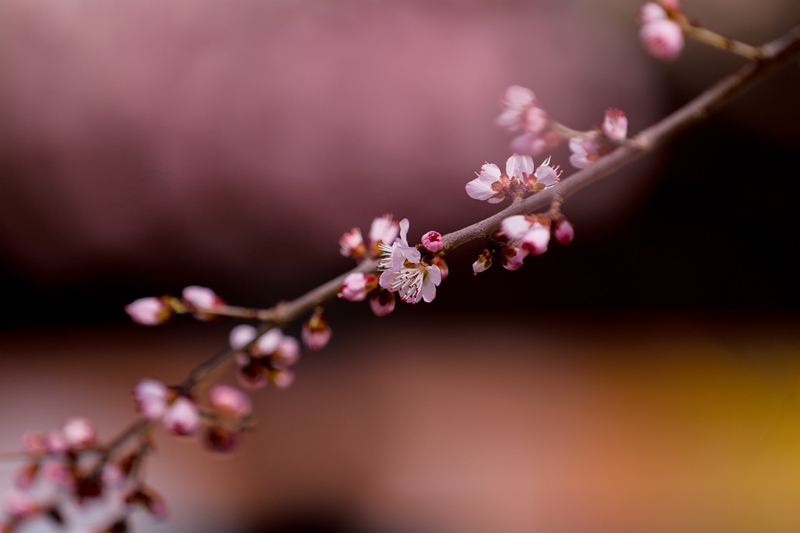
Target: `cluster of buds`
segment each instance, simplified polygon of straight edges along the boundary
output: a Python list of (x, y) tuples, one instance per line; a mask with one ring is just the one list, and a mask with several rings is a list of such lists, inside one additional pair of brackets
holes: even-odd
[[(379, 275), (364, 273), (351, 273), (344, 280), (338, 296), (349, 301), (362, 301), (369, 298), (370, 306), (376, 316), (386, 316), (395, 309), (395, 293), (399, 294), (402, 301), (416, 303), (422, 300), (429, 302), (435, 298), (436, 288), (447, 275), (448, 271), (444, 259), (438, 253), (445, 247), (441, 234), (434, 231), (427, 232), (422, 238), (422, 243), (414, 248), (408, 245), (407, 237), (409, 222), (405, 219), (398, 223), (391, 220), (391, 214), (374, 219), (370, 233), (370, 255), (376, 259), (380, 253), (378, 268), (383, 272)], [(360, 231), (355, 227), (340, 239), (343, 255), (353, 255), (352, 247), (341, 244), (353, 240), (354, 235), (360, 235)], [(307, 330), (314, 321), (315, 314), (304, 328), (304, 339)]]
[(206, 447), (214, 451), (230, 451), (237, 447), (240, 440), (239, 435), (244, 429), (249, 429), (252, 406), (249, 397), (240, 390), (225, 384), (214, 385), (209, 392), (209, 408), (200, 408), (191, 396), (179, 393), (178, 389), (152, 379), (142, 379), (133, 390), (137, 412), (146, 419), (155, 421), (160, 420), (165, 428), (175, 436), (187, 436), (201, 434), (201, 438)]
[(574, 237), (574, 228), (562, 213), (558, 212), (554, 214), (516, 215), (503, 220), (500, 230), (496, 232), (479, 257), (473, 264), (473, 273), (477, 274), (486, 270), (496, 261), (509, 270), (515, 270), (522, 266), (523, 260), (529, 255), (540, 255), (546, 252), (552, 235), (560, 243), (565, 245), (571, 243)]
[(569, 146), (571, 153), (570, 162), (574, 167), (582, 169), (587, 168), (601, 157), (611, 152), (627, 139), (628, 120), (625, 113), (617, 109), (610, 108), (606, 110), (604, 120), (601, 128), (584, 132), (571, 138), (569, 142)]
[(134, 322), (149, 326), (162, 324), (171, 318), (173, 314), (192, 313), (198, 320), (210, 320), (215, 316), (211, 311), (224, 306), (225, 302), (211, 289), (198, 286), (188, 286), (182, 290), (182, 298), (177, 298), (170, 296), (140, 298), (125, 306), (125, 310)]
[(9, 495), (5, 503), (6, 521), (0, 525), (1, 533), (10, 533), (37, 517), (47, 518), (58, 526), (67, 526), (65, 518), (74, 504), (80, 507), (102, 499), (106, 508), (102, 526), (89, 530), (95, 533), (127, 530), (128, 516), (135, 508), (144, 508), (155, 517), (163, 518), (167, 515), (166, 505), (159, 495), (139, 480), (138, 467), (150, 444), (143, 440), (136, 450), (112, 457), (111, 451), (101, 446), (91, 423), (86, 418), (68, 418), (59, 429), (41, 433), (29, 431), (23, 435), (23, 450), (29, 461), (19, 469), (15, 478), (16, 490)]
[(520, 199), (558, 183), (561, 172), (558, 166), (550, 166), (550, 159), (545, 160), (534, 172), (534, 164), (532, 158), (526, 155), (519, 155), (515, 153), (507, 161), (505, 174), (503, 174), (496, 164), (485, 163), (482, 167), (476, 178), (466, 184), (465, 188), (468, 195), (472, 198), (479, 200), (485, 200), (491, 203), (499, 203), (507, 197), (518, 198)]
[(379, 257), (380, 253), (379, 245), (382, 243), (392, 243), (397, 236), (399, 231), (399, 226), (398, 222), (393, 220), (392, 214), (386, 214), (380, 217), (376, 217), (372, 222), (368, 236), (368, 243), (364, 242), (361, 231), (357, 226), (353, 228), (342, 236), (339, 241), (341, 254), (346, 257), (351, 257), (360, 262), (361, 261), (370, 258), (375, 259)]
[(684, 33), (682, 24), (686, 23), (686, 17), (681, 11), (678, 0), (660, 0), (645, 3), (640, 10), (639, 20), (642, 24), (639, 35), (642, 43), (646, 51), (656, 58), (668, 61), (675, 60), (682, 52), (684, 45)]
[(300, 343), (293, 337), (285, 335), (278, 329), (271, 329), (259, 337), (257, 330), (253, 326), (242, 324), (233, 328), (229, 337), (231, 347), (237, 350), (245, 350), (236, 354), (237, 378), (242, 386), (249, 389), (259, 389), (264, 387), (269, 383), (280, 390), (289, 387), (294, 380), (294, 373), (291, 367), (300, 359)]

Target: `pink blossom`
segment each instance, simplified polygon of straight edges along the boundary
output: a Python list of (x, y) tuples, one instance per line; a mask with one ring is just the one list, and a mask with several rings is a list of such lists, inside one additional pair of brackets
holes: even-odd
[(168, 305), (164, 302), (162, 298), (150, 297), (138, 299), (127, 305), (124, 308), (134, 322), (143, 325), (157, 325), (163, 323), (171, 317), (171, 311)]
[(301, 334), (301, 339), (303, 343), (309, 350), (316, 351), (320, 350), (325, 347), (331, 338), (332, 332), (326, 321), (323, 317), (318, 317), (312, 316), (309, 320), (303, 324)]
[(368, 287), (371, 281), (375, 278), (362, 273), (352, 273), (345, 278), (338, 296), (350, 301), (361, 301), (365, 299), (370, 289)]
[(437, 253), (444, 247), (444, 243), (442, 239), (442, 235), (435, 231), (430, 231), (422, 236), (421, 242), (423, 246), (427, 250), (433, 253)]
[(533, 92), (526, 88), (514, 85), (507, 88), (503, 102), (503, 110), (496, 122), (514, 132), (522, 132), (512, 140), (511, 149), (516, 152), (531, 154), (537, 154), (557, 144), (561, 140), (561, 135), (552, 129), (552, 122), (546, 112), (540, 106)]
[(48, 454), (60, 454), (64, 453), (68, 450), (69, 446), (62, 432), (58, 430), (49, 430), (45, 436), (45, 443)]
[(271, 371), (269, 375), (270, 381), (272, 385), (279, 389), (284, 389), (289, 387), (293, 382), (295, 377), (293, 371), (289, 369), (278, 368)]
[(259, 389), (265, 387), (267, 383), (267, 379), (265, 375), (266, 369), (260, 357), (254, 357), (248, 354), (242, 353), (238, 353), (235, 359), (237, 366), (236, 376), (239, 383), (242, 387), (252, 390)]
[(360, 229), (354, 226), (350, 231), (343, 234), (339, 241), (341, 255), (358, 259), (362, 258), (366, 253), (366, 249)]
[(642, 25), (639, 35), (643, 45), (648, 53), (656, 58), (668, 61), (675, 60), (681, 53), (684, 46), (684, 39), (683, 30), (677, 22), (666, 18), (656, 18)]
[(88, 419), (79, 417), (67, 418), (62, 426), (62, 433), (69, 449), (76, 450), (88, 447), (95, 443), (96, 437), (96, 433), (94, 427)]
[(492, 253), (488, 249), (484, 249), (480, 256), (472, 265), (473, 273), (475, 275), (484, 271), (491, 267), (493, 258)]
[(137, 412), (148, 420), (156, 420), (161, 418), (167, 409), (169, 393), (168, 387), (161, 382), (153, 379), (146, 378), (139, 381), (134, 390), (134, 396)]
[(556, 221), (554, 225), (554, 234), (558, 243), (565, 245), (571, 243), (574, 238), (574, 229), (571, 223), (565, 217), (561, 216)]
[(212, 407), (220, 413), (233, 418), (242, 418), (252, 413), (252, 403), (249, 397), (242, 391), (234, 387), (224, 384), (216, 384), (209, 390), (209, 401)]
[[(531, 218), (520, 215), (505, 218), (501, 224), (501, 231), (509, 240), (509, 245), (515, 248), (519, 248), (528, 254), (539, 255), (545, 252), (550, 239), (550, 233), (549, 222), (544, 219), (531, 220)], [(548, 224), (546, 225), (538, 220), (545, 220)]]
[(256, 342), (251, 349), (252, 355), (268, 357), (274, 362), (278, 362), (284, 365), (290, 365), (295, 363), (300, 357), (300, 350), (298, 341), (294, 338), (283, 334), (281, 330), (275, 328), (270, 330), (261, 336)]
[(647, 24), (658, 20), (667, 19), (668, 15), (664, 8), (656, 2), (648, 2), (643, 4), (639, 13), (639, 21), (643, 24)]
[(501, 247), (502, 252), (500, 256), (501, 263), (504, 268), (508, 270), (515, 270), (521, 267), (524, 259), (528, 254), (528, 252), (520, 248), (503, 244)]
[(574, 137), (569, 140), (569, 148), (572, 153), (570, 157), (570, 162), (574, 167), (582, 169), (587, 168), (599, 158), (602, 145), (599, 139), (599, 134), (595, 131), (587, 131), (583, 137)]
[(493, 164), (486, 163), (482, 167), (478, 177), (467, 183), (465, 187), (467, 194), (472, 198), (478, 200), (485, 200), (491, 203), (500, 203), (505, 197), (500, 186), (502, 185), (501, 178), (502, 174), (497, 166)]
[(281, 340), (277, 350), (270, 357), (273, 363), (284, 366), (290, 366), (296, 364), (300, 357), (300, 344), (298, 340), (290, 336), (284, 336)]
[(241, 324), (234, 327), (229, 334), (229, 343), (231, 347), (236, 350), (242, 349), (256, 338), (257, 334), (257, 329), (251, 325)]
[(376, 217), (372, 222), (368, 237), (373, 251), (373, 255), (378, 255), (378, 244), (382, 242), (386, 244), (392, 244), (397, 237), (399, 232), (399, 223), (393, 220), (392, 214), (386, 214), (380, 217)]
[(437, 255), (433, 257), (431, 261), (433, 265), (439, 268), (441, 275), (441, 280), (444, 281), (448, 277), (449, 273), (449, 268), (447, 264), (442, 256)]
[(185, 300), (194, 307), (200, 309), (212, 309), (224, 304), (219, 296), (212, 290), (208, 288), (193, 285), (183, 289), (182, 295)]
[(162, 423), (166, 429), (175, 435), (180, 436), (184, 436), (194, 434), (200, 425), (200, 417), (197, 407), (193, 401), (185, 396), (181, 396), (176, 399), (167, 409), (162, 419)]
[(387, 290), (382, 290), (374, 292), (369, 301), (372, 312), (377, 316), (381, 317), (390, 314), (395, 308), (395, 294)]
[(610, 108), (605, 111), (605, 116), (602, 128), (603, 133), (610, 139), (619, 142), (621, 142), (625, 140), (627, 136), (628, 120), (624, 112), (620, 110), (612, 108)]

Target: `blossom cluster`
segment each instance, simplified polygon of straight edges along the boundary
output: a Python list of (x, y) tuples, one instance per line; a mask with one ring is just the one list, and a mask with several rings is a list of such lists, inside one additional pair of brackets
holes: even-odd
[[(271, 329), (259, 337), (257, 328), (242, 323), (232, 329), (229, 336), (229, 341), (232, 348), (240, 351), (235, 355), (237, 370), (236, 375), (240, 385), (251, 390), (263, 388), (269, 383), (280, 390), (288, 387), (294, 382), (294, 373), (292, 368), (300, 358), (300, 343), (293, 337), (285, 335), (278, 329)], [(322, 346), (313, 346), (318, 349)]]
[(136, 449), (113, 454), (99, 444), (94, 426), (85, 418), (76, 417), (65, 420), (61, 427), (42, 433), (28, 430), (23, 436), (23, 451), (28, 461), (18, 469), (15, 478), (15, 490), (9, 494), (5, 502), (6, 521), (0, 525), (0, 532), (11, 533), (38, 517), (47, 519), (59, 527), (68, 525), (69, 517), (92, 503), (100, 503), (100, 511), (95, 520), (101, 524), (89, 526), (88, 532), (96, 533), (127, 531), (129, 515), (137, 508), (143, 508), (158, 519), (166, 517), (167, 509), (163, 499), (153, 490), (142, 482), (139, 469), (142, 458), (149, 448), (149, 443), (143, 440)]

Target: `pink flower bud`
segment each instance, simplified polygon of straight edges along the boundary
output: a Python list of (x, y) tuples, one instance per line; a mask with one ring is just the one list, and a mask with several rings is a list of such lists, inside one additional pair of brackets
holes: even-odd
[(492, 254), (488, 249), (484, 249), (480, 256), (472, 265), (473, 273), (475, 275), (484, 271), (491, 267), (492, 263)]
[(535, 255), (540, 255), (546, 252), (550, 237), (550, 228), (539, 222), (534, 222), (529, 230), (521, 240), (521, 248), (530, 254)]
[(338, 296), (350, 301), (361, 301), (365, 299), (368, 293), (368, 282), (372, 277), (362, 273), (352, 273), (345, 278)]
[(241, 440), (238, 433), (219, 427), (211, 427), (206, 430), (203, 440), (203, 443), (207, 449), (214, 452), (227, 453), (234, 451), (239, 445)]
[(233, 327), (229, 335), (229, 343), (232, 348), (238, 350), (250, 343), (257, 336), (257, 329), (251, 325), (241, 324)]
[(355, 259), (361, 259), (366, 253), (366, 247), (364, 243), (362, 235), (359, 228), (353, 228), (349, 232), (345, 232), (339, 240), (341, 254), (346, 257), (352, 257)]
[(612, 140), (620, 142), (625, 140), (627, 136), (628, 121), (625, 113), (617, 109), (611, 108), (606, 110), (602, 129), (605, 135)]
[(571, 243), (574, 238), (574, 229), (571, 223), (565, 217), (561, 216), (555, 223), (554, 235), (559, 243), (565, 245)]
[(176, 399), (167, 409), (163, 417), (162, 422), (165, 428), (175, 435), (180, 436), (192, 435), (200, 425), (200, 417), (196, 406), (193, 401), (183, 396)]
[(421, 241), (422, 245), (429, 251), (433, 253), (439, 252), (444, 246), (441, 234), (435, 231), (430, 231), (423, 235)]
[(300, 359), (300, 344), (298, 340), (290, 336), (284, 336), (281, 341), (277, 349), (270, 357), (271, 363), (281, 366), (286, 367), (294, 365)]
[(290, 387), (294, 380), (294, 372), (289, 369), (278, 368), (270, 371), (269, 378), (272, 385), (279, 389), (284, 389)]
[(68, 418), (64, 423), (62, 427), (62, 431), (65, 440), (69, 448), (73, 450), (85, 448), (90, 446), (95, 443), (96, 437), (96, 432), (90, 421), (85, 418), (75, 417), (73, 418)]
[(301, 338), (303, 343), (309, 350), (316, 351), (320, 350), (326, 346), (332, 334), (332, 332), (323, 313), (319, 311), (315, 311), (308, 321), (303, 324), (301, 334)]
[(684, 40), (683, 31), (678, 23), (665, 18), (663, 19), (656, 19), (644, 24), (639, 31), (640, 39), (647, 52), (656, 58), (668, 61), (674, 60), (681, 54), (684, 44)]
[(508, 217), (503, 220), (501, 224), (501, 232), (511, 241), (518, 241), (524, 237), (531, 228), (531, 222), (523, 215), (513, 215), (515, 216)]
[(147, 378), (140, 381), (134, 389), (134, 399), (136, 403), (137, 412), (144, 417), (150, 420), (155, 420), (161, 418), (164, 414), (167, 408), (169, 396), (169, 391), (168, 387), (159, 381)]
[(169, 319), (172, 313), (170, 308), (161, 298), (151, 297), (147, 297), (138, 299), (131, 303), (125, 306), (125, 310), (134, 322), (143, 325), (157, 325), (162, 323)]
[(524, 259), (529, 254), (526, 250), (502, 244), (501, 247), (500, 261), (503, 267), (509, 270), (515, 270), (521, 267)]
[(648, 2), (643, 4), (639, 13), (639, 21), (643, 24), (647, 24), (659, 20), (669, 18), (663, 6), (653, 2)]
[(196, 308), (203, 309), (211, 309), (224, 304), (221, 298), (212, 290), (208, 288), (193, 285), (183, 289), (182, 294), (183, 298), (191, 305)]
[(371, 309), (375, 315), (381, 317), (390, 314), (395, 308), (395, 293), (385, 290), (380, 290), (373, 294), (369, 301)]
[(252, 412), (252, 403), (249, 397), (240, 390), (225, 384), (217, 384), (210, 389), (209, 396), (210, 405), (221, 414), (234, 418), (242, 418), (248, 415)]

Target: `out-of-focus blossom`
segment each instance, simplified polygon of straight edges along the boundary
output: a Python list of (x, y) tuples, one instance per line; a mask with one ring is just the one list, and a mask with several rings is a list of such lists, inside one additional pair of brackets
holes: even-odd
[(152, 297), (144, 297), (136, 300), (125, 306), (125, 310), (134, 322), (143, 325), (157, 325), (165, 322), (171, 317), (172, 311), (162, 298)]
[(319, 310), (314, 312), (310, 318), (302, 325), (301, 338), (303, 343), (309, 350), (316, 351), (320, 350), (326, 346), (330, 339), (332, 332), (323, 313)]
[(289, 387), (294, 381), (294, 373), (292, 370), (283, 368), (278, 368), (270, 371), (269, 375), (269, 379), (273, 386), (279, 389), (284, 389)]
[(356, 227), (343, 234), (339, 240), (341, 256), (352, 257), (357, 260), (363, 258), (367, 252), (360, 229)]
[(211, 289), (194, 285), (183, 289), (182, 294), (183, 298), (192, 306), (199, 309), (212, 309), (221, 305), (224, 305), (224, 301)]
[(242, 418), (251, 414), (252, 410), (252, 403), (248, 395), (236, 388), (225, 384), (216, 384), (209, 390), (209, 401), (211, 406), (220, 414), (233, 418)]
[(96, 433), (94, 427), (88, 419), (80, 417), (75, 417), (66, 419), (62, 427), (62, 433), (66, 442), (68, 447), (72, 450), (79, 450), (89, 447), (95, 443), (96, 439)]
[(569, 140), (569, 148), (572, 153), (570, 157), (570, 162), (574, 167), (582, 169), (589, 167), (593, 163), (600, 157), (601, 147), (601, 143), (597, 131), (590, 131), (583, 137), (574, 137)]
[[(642, 24), (639, 34), (641, 42), (648, 53), (657, 58), (668, 61), (675, 60), (680, 54), (684, 46), (684, 37), (682, 28), (676, 21), (671, 19), (663, 6), (653, 2), (648, 2), (642, 6), (639, 17)], [(677, 11), (679, 7), (677, 2), (661, 2), (667, 7)]]
[(161, 382), (153, 379), (146, 378), (139, 381), (134, 390), (134, 398), (136, 405), (137, 412), (144, 417), (150, 420), (156, 420), (161, 418), (167, 409), (169, 396), (170, 393), (168, 387)]
[(44, 436), (39, 432), (28, 430), (23, 433), (22, 439), (23, 449), (27, 454), (34, 455), (43, 455), (46, 451), (46, 444)]
[(441, 280), (444, 281), (448, 277), (449, 273), (449, 268), (446, 262), (442, 256), (437, 255), (433, 257), (431, 261), (433, 265), (439, 268), (441, 275)]
[(367, 296), (372, 287), (370, 289), (370, 285), (375, 285), (375, 276), (359, 273), (352, 273), (345, 278), (338, 296), (350, 301), (363, 301)]
[(375, 291), (369, 300), (369, 302), (372, 312), (377, 316), (381, 317), (390, 314), (395, 308), (395, 293), (389, 291), (384, 289), (377, 291)]
[(166, 429), (175, 435), (180, 436), (184, 436), (194, 434), (200, 426), (201, 421), (197, 407), (193, 401), (187, 397), (181, 396), (174, 400), (171, 405), (167, 408), (162, 419), (162, 423)]
[(520, 133), (512, 140), (511, 149), (516, 152), (527, 154), (537, 154), (557, 144), (561, 138), (559, 134), (552, 129), (552, 122), (548, 115), (540, 105), (533, 92), (529, 89), (517, 85), (513, 85), (507, 88), (502, 103), (503, 109), (496, 121), (498, 125), (508, 128), (511, 132)]
[(251, 325), (245, 324), (239, 324), (233, 328), (229, 334), (229, 343), (232, 348), (237, 350), (243, 348), (255, 339), (257, 335), (257, 329)]
[(618, 109), (610, 108), (606, 110), (606, 111), (602, 128), (603, 133), (610, 139), (619, 142), (623, 141), (627, 138), (628, 121), (624, 112)]
[(392, 244), (397, 237), (399, 232), (399, 223), (393, 220), (393, 215), (389, 214), (384, 214), (383, 216), (374, 218), (369, 231), (370, 251), (373, 257), (380, 256), (379, 243)]

